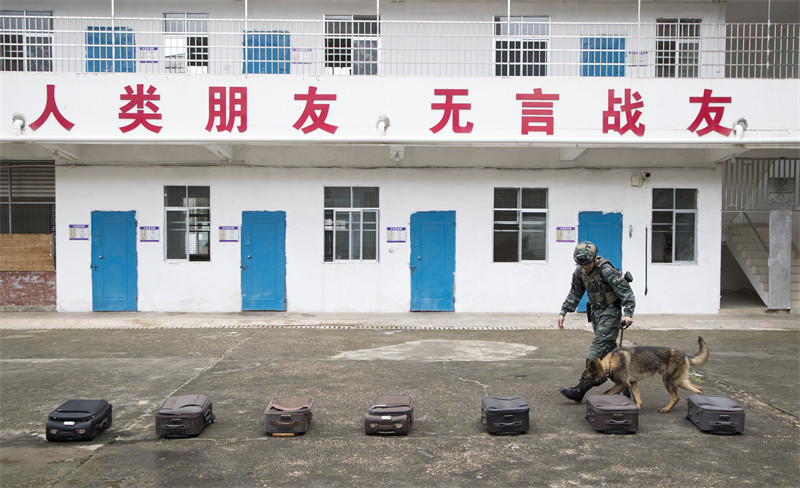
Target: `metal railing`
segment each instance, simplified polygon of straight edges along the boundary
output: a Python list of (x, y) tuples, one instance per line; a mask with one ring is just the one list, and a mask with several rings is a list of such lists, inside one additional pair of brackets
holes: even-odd
[(166, 32), (165, 19), (48, 17), (38, 22), (5, 22), (2, 30), (0, 70), (67, 73), (108, 72), (215, 74), (353, 75), (480, 77), (511, 76), (668, 78), (739, 78), (800, 79), (800, 24), (725, 24), (697, 23), (690, 26), (665, 23), (578, 23), (536, 22), (511, 26), (506, 22), (351, 21), (349, 29), (331, 28), (331, 20), (278, 20), (204, 19), (185, 24), (194, 31)]

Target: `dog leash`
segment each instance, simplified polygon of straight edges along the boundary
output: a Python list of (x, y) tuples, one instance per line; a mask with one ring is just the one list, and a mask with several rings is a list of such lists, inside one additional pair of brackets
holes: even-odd
[(619, 326), (620, 334), (619, 347), (623, 347), (623, 340), (624, 330), (628, 328), (630, 326), (625, 324), (627, 323), (624, 320), (620, 322)]

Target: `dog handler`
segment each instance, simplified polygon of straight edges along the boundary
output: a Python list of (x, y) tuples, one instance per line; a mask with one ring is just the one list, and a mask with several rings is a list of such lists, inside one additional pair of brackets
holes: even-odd
[(626, 327), (632, 323), (635, 306), (634, 294), (628, 282), (618, 270), (607, 260), (598, 255), (597, 247), (590, 241), (582, 241), (576, 247), (572, 256), (578, 265), (573, 272), (570, 291), (562, 305), (557, 321), (558, 329), (564, 330), (563, 322), (567, 313), (575, 311), (585, 291), (590, 305), (590, 320), (595, 334), (590, 347), (586, 361), (586, 368), (577, 386), (568, 388), (563, 387), (558, 390), (567, 398), (580, 403), (587, 391), (603, 382), (595, 380), (588, 370), (589, 364), (596, 359), (601, 359), (616, 347), (616, 340), (618, 335), (620, 323), (624, 321)]

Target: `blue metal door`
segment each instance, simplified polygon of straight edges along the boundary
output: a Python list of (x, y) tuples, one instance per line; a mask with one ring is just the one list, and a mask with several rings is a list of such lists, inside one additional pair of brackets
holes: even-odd
[(284, 211), (244, 211), (242, 215), (241, 272), (242, 310), (257, 310), (286, 311), (286, 293), (285, 276), (286, 268), (285, 245), (286, 218)]
[(93, 311), (136, 311), (138, 294), (137, 279), (136, 219), (134, 211), (110, 212), (94, 210), (91, 214), (91, 236), (92, 302)]
[(411, 311), (454, 311), (455, 236), (455, 211), (447, 211), (435, 212), (417, 212), (411, 216), (411, 250), (410, 261), (411, 283)]
[[(621, 270), (622, 244), (622, 214), (618, 213), (586, 212), (579, 212), (578, 241), (591, 241), (597, 246), (599, 254), (617, 268)], [(578, 307), (578, 311), (585, 312), (587, 300), (585, 293)]]

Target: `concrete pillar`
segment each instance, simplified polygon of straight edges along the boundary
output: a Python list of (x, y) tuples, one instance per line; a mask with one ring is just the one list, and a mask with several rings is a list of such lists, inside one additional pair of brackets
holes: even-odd
[(769, 271), (768, 294), (768, 309), (775, 311), (788, 311), (791, 307), (791, 254), (792, 232), (792, 210), (771, 210), (769, 228), (769, 250), (768, 267)]

